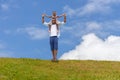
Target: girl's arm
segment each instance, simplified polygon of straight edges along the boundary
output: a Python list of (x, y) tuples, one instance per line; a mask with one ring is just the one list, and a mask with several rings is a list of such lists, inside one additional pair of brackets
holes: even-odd
[(52, 16), (45, 15), (45, 17), (50, 18), (52, 18)]

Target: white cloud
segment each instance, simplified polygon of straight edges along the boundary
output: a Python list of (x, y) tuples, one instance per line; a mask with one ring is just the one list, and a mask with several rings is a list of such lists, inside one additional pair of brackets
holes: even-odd
[(17, 8), (17, 9), (20, 8), (20, 7), (15, 0), (5, 0), (7, 1), (4, 0), (2, 2), (1, 0), (0, 6), (0, 10), (5, 11), (9, 11), (9, 10)]
[(82, 12), (80, 13), (81, 15), (83, 14), (87, 14), (90, 13), (88, 14), (93, 13), (105, 13), (110, 11), (111, 10), (110, 3), (114, 2), (114, 0), (89, 0), (89, 2), (83, 7), (82, 8)]
[[(77, 38), (80, 38), (82, 35), (87, 34), (92, 32), (96, 33), (100, 33), (102, 28), (103, 28), (103, 27), (102, 23), (94, 21), (90, 21), (86, 22), (75, 22), (69, 26), (66, 26), (62, 28), (62, 33), (66, 34), (68, 33), (69, 35), (73, 36)], [(69, 37), (69, 36), (68, 35), (68, 37)], [(73, 37), (72, 36), (72, 38), (73, 38)], [(67, 33), (66, 33), (66, 32), (67, 32)]]
[(116, 61), (120, 61), (120, 36), (114, 36), (112, 35), (107, 38), (108, 39), (103, 40), (96, 36), (96, 35), (92, 33), (87, 35), (86, 35), (82, 37), (83, 41), (77, 46), (76, 47), (74, 50), (70, 50), (69, 52), (63, 54), (60, 58), (60, 59), (67, 60), (107, 60)]
[(9, 30), (4, 30), (3, 32), (6, 34), (10, 34), (13, 33)]
[(75, 10), (71, 8), (67, 5), (64, 7), (64, 13), (65, 11), (67, 15), (72, 16), (74, 15), (74, 17), (77, 11), (79, 12), (79, 10)]
[(67, 36), (73, 38), (78, 38), (76, 39), (81, 38), (81, 36), (91, 33), (94, 33), (99, 36), (103, 38), (105, 38), (111, 35), (118, 35), (119, 37), (120, 27), (120, 20), (111, 20), (109, 21), (100, 22), (94, 21), (82, 21), (84, 22), (80, 21), (82, 22), (78, 21), (72, 23), (71, 21), (72, 25), (71, 23), (70, 26), (65, 26), (61, 28), (62, 32), (61, 30), (62, 34), (67, 34), (72, 36)]
[(0, 52), (0, 57), (8, 57), (8, 54)]
[(2, 4), (0, 5), (2, 10), (7, 11), (9, 9), (9, 5), (7, 4)]
[(120, 0), (88, 0), (88, 2), (86, 3), (87, 4), (82, 7), (75, 9), (73, 9), (70, 7), (68, 5), (64, 7), (63, 11), (66, 12), (67, 15), (71, 17), (74, 16), (72, 17), (76, 16), (80, 16), (88, 14), (86, 15), (90, 14), (97, 13), (103, 14), (110, 13), (111, 10), (112, 12), (112, 6), (111, 5), (116, 3), (120, 3)]
[(2, 44), (0, 44), (0, 49), (4, 49), (6, 47)]
[(99, 23), (95, 22), (87, 22), (86, 25), (88, 30), (96, 30), (101, 28), (101, 25)]
[(3, 44), (0, 40), (0, 57), (13, 57), (13, 53), (7, 50), (7, 48), (5, 44)]
[(63, 39), (59, 41), (60, 44), (71, 45), (75, 43), (71, 40), (65, 39)]
[(43, 39), (47, 37), (48, 36), (48, 32), (45, 30), (35, 27), (28, 27), (24, 28), (21, 28), (17, 29), (17, 32), (21, 33), (25, 33), (31, 37), (33, 39)]
[(7, 47), (6, 43), (4, 41), (0, 40), (0, 50), (6, 49)]
[(0, 57), (14, 57), (13, 54), (14, 53), (8, 52), (0, 52)]

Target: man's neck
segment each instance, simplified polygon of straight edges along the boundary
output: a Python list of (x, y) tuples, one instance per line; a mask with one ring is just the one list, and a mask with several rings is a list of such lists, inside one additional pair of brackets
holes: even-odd
[(52, 25), (55, 25), (57, 23), (52, 23)]

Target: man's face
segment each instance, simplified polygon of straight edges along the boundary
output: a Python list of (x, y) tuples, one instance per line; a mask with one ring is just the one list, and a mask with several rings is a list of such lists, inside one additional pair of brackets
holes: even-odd
[(56, 19), (53, 19), (52, 22), (52, 24), (56, 24)]

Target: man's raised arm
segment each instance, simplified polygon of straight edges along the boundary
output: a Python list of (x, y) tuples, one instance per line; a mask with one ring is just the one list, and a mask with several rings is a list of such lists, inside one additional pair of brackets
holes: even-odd
[(64, 23), (66, 23), (66, 14), (63, 14), (64, 18)]
[(42, 23), (44, 23), (44, 18), (45, 14), (43, 14), (42, 17)]

